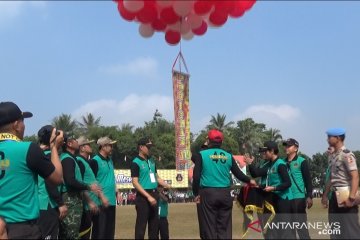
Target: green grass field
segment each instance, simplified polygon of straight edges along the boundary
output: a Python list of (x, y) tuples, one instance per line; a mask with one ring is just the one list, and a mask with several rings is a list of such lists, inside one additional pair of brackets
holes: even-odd
[[(199, 239), (196, 209), (196, 205), (193, 203), (174, 203), (169, 205), (169, 217), (168, 215), (170, 238), (173, 239)], [(129, 206), (117, 206), (116, 231), (116, 238), (121, 239), (134, 239), (134, 231), (136, 212), (134, 204)], [(312, 222), (318, 221), (323, 222), (327, 222), (327, 210), (322, 207), (320, 203), (320, 199), (314, 199), (314, 205), (308, 212), (308, 220)], [(242, 209), (235, 204), (234, 203), (233, 212), (233, 239), (242, 239), (241, 225), (242, 227)], [(244, 239), (261, 239), (262, 235), (252, 230), (250, 230)], [(329, 236), (319, 235), (317, 231), (311, 229), (310, 232), (312, 239), (329, 239)], [(147, 239), (147, 231), (145, 236)]]

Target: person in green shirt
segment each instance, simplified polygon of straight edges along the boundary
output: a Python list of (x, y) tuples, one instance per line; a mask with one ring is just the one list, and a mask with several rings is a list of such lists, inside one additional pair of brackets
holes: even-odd
[[(83, 192), (84, 197), (83, 202), (83, 211), (79, 233), (80, 239), (90, 239), (91, 232), (92, 226), (92, 216), (97, 215), (99, 211), (101, 204), (106, 208), (109, 204), (101, 189), (97, 195), (92, 192), (86, 191)], [(92, 151), (91, 144), (95, 140), (89, 140), (82, 136), (77, 139), (79, 146), (79, 152), (76, 158), (77, 158), (78, 163), (82, 175), (82, 179), (84, 183), (89, 185), (93, 184), (97, 184), (95, 176), (90, 166), (89, 162)]]
[[(63, 219), (67, 213), (67, 206), (65, 205), (61, 195), (56, 185), (54, 185), (43, 179), (42, 177), (38, 176), (38, 189), (40, 209), (40, 215), (38, 221), (39, 226), (41, 230), (42, 235), (42, 239), (57, 239), (59, 232), (59, 219)], [(50, 142), (51, 132), (53, 131), (54, 127), (50, 125), (44, 125), (38, 132), (38, 139), (40, 147), (44, 151), (45, 156), (49, 158), (51, 153), (50, 148)]]
[(53, 129), (50, 142), (51, 158), (47, 158), (37, 144), (23, 141), (25, 126), (24, 119), (34, 116), (29, 112), (22, 112), (16, 104), (12, 102), (0, 102), (0, 187), (1, 191), (0, 198), (0, 215), (6, 224), (8, 238), (12, 239), (16, 238), (25, 239), (40, 239), (41, 233), (37, 221), (40, 211), (38, 194), (37, 193), (37, 175), (54, 184), (61, 184), (63, 173), (57, 149), (63, 143), (63, 132), (59, 130)]
[(224, 150), (221, 147), (224, 137), (222, 132), (215, 129), (213, 129), (208, 132), (209, 147), (200, 151), (199, 153), (194, 153), (193, 158), (195, 165), (193, 177), (193, 191), (196, 201), (200, 201), (200, 206), (201, 214), (198, 216), (202, 218), (202, 220), (198, 222), (203, 225), (200, 229), (204, 238), (207, 239), (232, 239), (232, 214), (233, 200), (230, 194), (232, 181), (230, 171), (234, 174), (236, 178), (251, 185), (255, 186), (256, 184), (255, 180), (249, 178), (240, 170), (231, 153)]
[(90, 162), (91, 167), (95, 176), (97, 182), (101, 188), (108, 202), (109, 203), (107, 207), (104, 206), (99, 209), (99, 213), (93, 216), (93, 220), (92, 239), (114, 239), (115, 232), (116, 202), (116, 193), (117, 195), (115, 180), (113, 161), (111, 157), (112, 152), (114, 144), (118, 141), (113, 140), (106, 136), (107, 137), (102, 137), (97, 140), (97, 145), (99, 146), (99, 150), (98, 154), (93, 157)]
[(160, 234), (160, 239), (169, 239), (169, 225), (167, 215), (168, 217), (168, 205), (169, 199), (167, 195), (165, 194), (163, 186), (159, 185), (158, 187), (159, 197), (158, 207), (159, 211), (159, 229), (158, 234)]
[[(293, 193), (293, 197), (291, 209), (292, 217), (293, 222), (296, 222), (303, 226), (307, 223), (307, 217), (306, 208), (310, 209), (313, 205), (312, 196), (312, 190), (313, 190), (309, 167), (308, 162), (302, 157), (298, 155), (299, 144), (298, 141), (292, 138), (290, 138), (283, 142), (287, 156), (285, 160), (287, 163), (289, 171), (289, 175), (292, 181), (291, 190)], [(309, 231), (307, 227), (302, 227), (295, 229), (300, 239), (310, 239)]]
[(79, 148), (79, 144), (74, 136), (69, 136), (65, 138), (63, 148), (63, 152), (60, 157), (62, 162), (61, 161), (64, 171), (64, 184), (60, 187), (63, 199), (68, 208), (68, 213), (66, 217), (60, 221), (59, 238), (62, 239), (79, 239), (79, 232), (81, 221), (83, 208), (83, 204), (82, 200), (84, 191), (91, 191), (96, 194), (101, 190), (97, 184), (88, 184), (84, 183), (82, 177), (79, 165), (77, 161), (75, 153)]
[(133, 159), (131, 166), (131, 176), (133, 185), (137, 192), (135, 201), (136, 211), (137, 212), (135, 228), (135, 239), (144, 239), (147, 224), (148, 226), (148, 239), (158, 239), (158, 230), (159, 224), (158, 211), (158, 207), (159, 194), (157, 190), (158, 184), (168, 189), (172, 187), (157, 175), (157, 170), (155, 162), (150, 156), (150, 150), (153, 145), (149, 138), (143, 138), (138, 141), (138, 149), (139, 153), (138, 156)]
[[(264, 159), (270, 162), (270, 166), (266, 168), (261, 168), (253, 169), (253, 177), (265, 177), (265, 186), (263, 186), (263, 190), (267, 193), (266, 197), (270, 202), (274, 204), (276, 214), (274, 220), (275, 224), (276, 223), (286, 222), (291, 223), (292, 221), (290, 213), (291, 213), (291, 202), (293, 199), (293, 195), (291, 189), (291, 185), (292, 183), (288, 171), (287, 165), (285, 161), (278, 156), (279, 152), (278, 144), (273, 141), (266, 141), (263, 146), (259, 148), (259, 152), (263, 154)], [(282, 228), (278, 229), (268, 228), (267, 230), (269, 238), (281, 239), (296, 239), (296, 233), (291, 229)]]

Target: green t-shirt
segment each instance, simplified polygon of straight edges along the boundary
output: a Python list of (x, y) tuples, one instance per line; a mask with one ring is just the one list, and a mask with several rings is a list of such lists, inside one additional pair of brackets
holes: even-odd
[[(57, 207), (57, 206), (56, 202), (52, 199), (50, 197), (46, 188), (45, 181), (41, 176), (38, 176), (38, 192), (39, 200), (40, 210), (47, 210), (48, 208), (49, 203), (52, 209), (53, 208)], [(47, 150), (44, 151), (45, 156), (51, 156), (51, 151)]]
[[(268, 182), (268, 186), (273, 186), (275, 187), (280, 185), (282, 181), (282, 180), (279, 174), (278, 169), (280, 165), (285, 165), (286, 168), (286, 162), (282, 159), (277, 159), (271, 166), (268, 170), (268, 174), (267, 178)], [(275, 195), (276, 194), (283, 199), (293, 200), (293, 195), (291, 189), (291, 187), (288, 188), (282, 191), (274, 191)]]
[(290, 168), (289, 169), (289, 173), (291, 180), (292, 183), (291, 188), (293, 195), (294, 199), (305, 198), (305, 186), (302, 174), (301, 167), (302, 162), (306, 160), (303, 157), (297, 156), (297, 158), (292, 160), (289, 164)]
[(168, 202), (164, 200), (161, 198), (159, 198), (159, 202), (158, 206), (159, 210), (159, 217), (167, 217), (168, 215)]
[(13, 223), (22, 222), (35, 219), (39, 217), (39, 204), (37, 180), (37, 176), (27, 165), (26, 159), (31, 142), (25, 142), (9, 141), (0, 141), (0, 216), (8, 223)]
[[(75, 165), (75, 179), (79, 182), (83, 182), (81, 173), (80, 168), (74, 156), (71, 155), (67, 152), (63, 152), (60, 156), (60, 160), (63, 161), (65, 159), (69, 158), (73, 160)], [(67, 183), (64, 183), (59, 186), (60, 189), (58, 190), (62, 193), (66, 192), (70, 189), (69, 188), (66, 184)]]
[(112, 206), (116, 206), (116, 191), (115, 178), (114, 171), (113, 162), (111, 158), (105, 158), (99, 154), (95, 156), (94, 156), (92, 160), (97, 162), (98, 167), (98, 171), (96, 176), (95, 176), (98, 183), (101, 187), (105, 196), (108, 200), (110, 205)]
[(200, 180), (200, 187), (214, 187), (225, 188), (231, 186), (231, 177), (230, 170), (232, 166), (232, 155), (224, 150), (219, 148), (211, 148), (204, 150), (200, 151), (202, 158), (202, 168)]
[[(146, 160), (138, 157), (136, 157), (133, 161), (139, 168), (139, 175), (138, 180), (139, 178), (139, 183), (142, 187), (143, 189), (148, 190), (155, 189), (158, 187), (158, 183), (156, 177), (156, 167), (155, 162), (154, 160), (150, 158)], [(154, 178), (154, 182), (151, 181), (151, 174), (153, 174)]]
[[(83, 181), (86, 185), (90, 185), (94, 183), (97, 183), (95, 176), (88, 162), (81, 156), (77, 156), (77, 161), (81, 162), (84, 166), (84, 172)], [(98, 206), (100, 205), (100, 201), (97, 195), (90, 191), (88, 191), (89, 196), (94, 203)], [(84, 198), (84, 206), (86, 210), (89, 210), (89, 207), (87, 202)]]

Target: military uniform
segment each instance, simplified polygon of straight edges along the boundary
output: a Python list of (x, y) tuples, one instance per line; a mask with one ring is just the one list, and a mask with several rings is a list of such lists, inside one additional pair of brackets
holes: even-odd
[[(84, 206), (81, 222), (79, 233), (80, 238), (83, 239), (90, 239), (91, 232), (92, 226), (92, 216), (88, 203), (84, 197), (83, 202), (83, 208)], [(76, 157), (82, 174), (82, 179), (85, 184), (89, 185), (93, 184), (97, 182), (94, 174), (89, 164), (86, 159), (82, 156), (80, 155)], [(100, 206), (100, 201), (97, 195), (91, 191), (87, 191), (87, 193), (92, 202), (94, 202), (99, 208)]]
[(83, 204), (82, 200), (81, 191), (89, 190), (89, 186), (82, 182), (82, 178), (80, 170), (75, 156), (68, 152), (63, 152), (60, 157), (64, 171), (64, 183), (60, 187), (60, 191), (62, 194), (63, 200), (65, 204), (68, 208), (68, 212), (66, 217), (60, 221), (59, 238), (62, 239), (79, 239), (79, 232), (81, 221), (83, 209)]
[(329, 156), (330, 170), (330, 177), (332, 194), (329, 203), (329, 219), (330, 223), (339, 222), (341, 234), (335, 235), (331, 235), (331, 239), (358, 239), (359, 237), (360, 230), (358, 214), (358, 206), (354, 206), (349, 208), (345, 207), (339, 207), (336, 197), (336, 193), (337, 187), (351, 187), (351, 178), (350, 171), (357, 171), (357, 167), (356, 160), (354, 154), (343, 146), (339, 151), (335, 152)]

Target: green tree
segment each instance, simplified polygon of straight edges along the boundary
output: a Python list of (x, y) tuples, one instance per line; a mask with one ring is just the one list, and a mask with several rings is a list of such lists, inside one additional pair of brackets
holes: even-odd
[(275, 129), (271, 128), (265, 132), (266, 136), (266, 137), (268, 140), (278, 142), (278, 143), (282, 141), (283, 138), (281, 134), (279, 129)]
[(38, 143), (38, 139), (37, 135), (33, 134), (35, 135), (28, 136), (24, 136), (23, 141), (29, 141), (34, 143)]
[(78, 128), (77, 122), (74, 120), (72, 118), (71, 114), (65, 114), (63, 113), (59, 116), (55, 117), (52, 121), (52, 125), (58, 129), (62, 130), (66, 133), (75, 133)]
[(246, 118), (248, 119), (241, 120), (237, 122), (237, 126), (234, 131), (235, 139), (237, 140), (239, 147), (239, 152), (242, 154), (248, 153), (252, 155), (256, 155), (259, 146), (262, 145), (266, 136), (265, 130), (266, 128), (265, 124), (261, 123), (257, 123), (251, 118)]
[(324, 183), (326, 170), (328, 166), (328, 157), (326, 153), (317, 153), (311, 158), (313, 159), (309, 160), (309, 166), (310, 172), (312, 179), (313, 186), (318, 188), (324, 186)]
[(77, 122), (78, 126), (86, 132), (87, 131), (91, 128), (100, 126), (101, 117), (97, 117), (97, 118), (91, 113), (87, 113), (87, 114), (82, 116), (81, 119), (81, 121)]
[(224, 114), (220, 115), (222, 114), (217, 113), (217, 115), (215, 116), (212, 115), (211, 118), (210, 123), (207, 127), (208, 130), (213, 129), (217, 129), (223, 132), (225, 132), (229, 130), (233, 127), (234, 123), (233, 121), (227, 122), (226, 121), (226, 115)]

